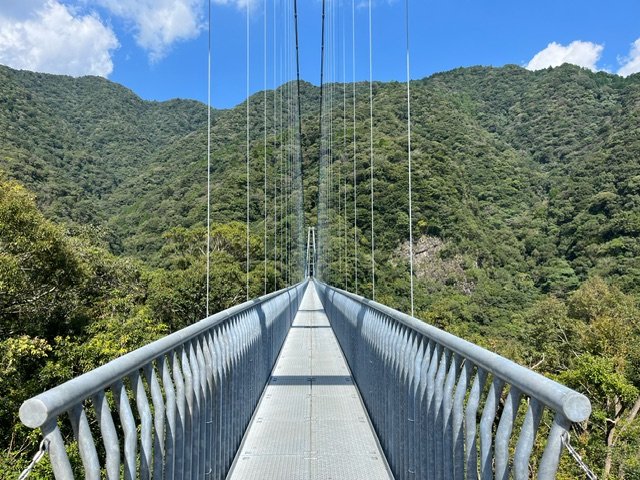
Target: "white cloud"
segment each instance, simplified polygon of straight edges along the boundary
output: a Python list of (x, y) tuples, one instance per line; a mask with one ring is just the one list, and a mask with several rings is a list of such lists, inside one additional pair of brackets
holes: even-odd
[(598, 70), (596, 65), (600, 58), (605, 46), (590, 42), (575, 41), (565, 46), (555, 42), (550, 43), (546, 48), (539, 52), (531, 59), (526, 68), (530, 70), (537, 70), (549, 67), (556, 67), (566, 63), (577, 65), (594, 71)]
[(628, 56), (623, 58), (619, 58), (619, 62), (620, 62), (622, 66), (618, 71), (618, 74), (625, 77), (634, 73), (640, 72), (640, 38), (633, 42), (632, 44), (630, 52)]
[(109, 76), (113, 69), (111, 54), (119, 45), (115, 34), (94, 14), (80, 15), (57, 0), (27, 0), (25, 1), (9, 2), (10, 7), (3, 6), (0, 16), (0, 63), (19, 69), (24, 69), (56, 74)]
[(250, 7), (254, 7), (258, 2), (258, 0), (213, 0), (213, 4), (234, 6), (240, 9), (245, 9), (248, 3)]
[(197, 37), (203, 29), (206, 11), (205, 0), (92, 0), (102, 6), (113, 14), (133, 24), (136, 40), (139, 46), (149, 51), (149, 59), (153, 62), (161, 60), (167, 53), (173, 43)]

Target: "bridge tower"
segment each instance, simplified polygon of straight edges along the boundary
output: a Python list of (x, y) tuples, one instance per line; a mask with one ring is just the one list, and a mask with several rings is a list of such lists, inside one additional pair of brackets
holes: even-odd
[(306, 268), (305, 277), (315, 276), (316, 271), (316, 261), (317, 255), (316, 250), (316, 246), (315, 227), (309, 227), (308, 230), (307, 240), (306, 261)]

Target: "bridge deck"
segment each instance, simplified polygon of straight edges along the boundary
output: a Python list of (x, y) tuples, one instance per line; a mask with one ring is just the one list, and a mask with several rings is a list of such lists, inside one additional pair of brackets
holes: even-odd
[(228, 478), (236, 480), (294, 479), (356, 479), (371, 480), (392, 478), (365, 409), (313, 284), (310, 283), (260, 403), (245, 437)]

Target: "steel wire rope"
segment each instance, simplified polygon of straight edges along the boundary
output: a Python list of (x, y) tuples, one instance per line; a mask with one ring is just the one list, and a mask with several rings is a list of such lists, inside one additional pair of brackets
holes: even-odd
[(291, 23), (291, 8), (292, 4), (289, 1), (287, 16), (288, 20), (287, 27), (288, 34), (287, 49), (287, 90), (288, 94), (287, 105), (287, 137), (288, 141), (287, 160), (287, 174), (286, 178), (287, 186), (287, 191), (286, 195), (287, 201), (287, 271), (288, 283), (291, 284), (291, 250), (292, 242), (291, 219), (291, 176), (292, 128), (291, 106), (292, 102), (292, 86), (290, 81), (291, 77), (291, 44), (292, 40)]
[(273, 252), (274, 264), (273, 262), (274, 276), (274, 290), (277, 290), (277, 247), (278, 243), (277, 218), (277, 161), (275, 151), (276, 151), (277, 131), (277, 63), (277, 0), (273, 0), (273, 33), (274, 37), (273, 48), (273, 133), (273, 152), (272, 156), (273, 162), (273, 244), (274, 247)]
[[(283, 212), (284, 196), (283, 192), (284, 184), (284, 132), (283, 109), (283, 104), (284, 100), (283, 96), (284, 84), (284, 47), (281, 46), (279, 51), (280, 61), (279, 67), (280, 79), (280, 85), (278, 89), (279, 93), (279, 114), (280, 136), (279, 179), (279, 230), (279, 252), (280, 274), (286, 283), (286, 276), (284, 273), (284, 257), (283, 252), (284, 238)], [(286, 33), (283, 25), (283, 40), (282, 45), (286, 44)]]
[(327, 239), (326, 243), (327, 253), (327, 262), (328, 266), (332, 265), (333, 252), (329, 245), (333, 237), (332, 230), (331, 211), (332, 207), (333, 163), (333, 124), (332, 120), (333, 102), (333, 38), (334, 2), (330, 2), (329, 7), (328, 34), (328, 53), (327, 57), (328, 83), (328, 112), (326, 116), (327, 148), (327, 161), (328, 165), (327, 172), (327, 197), (326, 218), (327, 224), (326, 233)]
[(355, 40), (356, 36), (355, 31), (355, 0), (352, 0), (352, 85), (353, 107), (353, 188), (354, 210), (354, 270), (355, 294), (358, 294), (358, 250), (357, 227), (357, 157), (356, 128), (356, 57)]
[[(332, 199), (335, 197), (335, 192), (338, 191), (338, 210), (340, 207), (339, 198), (339, 192), (336, 187), (339, 183), (339, 174), (337, 162), (335, 156), (335, 138), (334, 115), (335, 100), (336, 80), (336, 34), (337, 10), (335, 6), (332, 6), (331, 31), (331, 79), (330, 114), (329, 118), (330, 126), (330, 149), (331, 153), (330, 158), (331, 164), (330, 191)], [(332, 241), (335, 237), (335, 219), (339, 218), (336, 212), (335, 200), (332, 200), (333, 209), (333, 213), (331, 217), (331, 226), (332, 228), (330, 237)], [(332, 253), (333, 265), (335, 262), (335, 257), (334, 248), (329, 248)]]
[(246, 298), (248, 302), (250, 297), (249, 288), (250, 252), (250, 162), (250, 74), (250, 2), (247, 2), (246, 9)]
[(206, 264), (206, 316), (209, 317), (210, 311), (210, 275), (211, 257), (210, 253), (211, 235), (211, 0), (208, 0), (208, 56), (207, 79), (207, 221)]
[(263, 239), (264, 261), (264, 294), (266, 295), (268, 290), (267, 267), (267, 241), (268, 219), (267, 190), (267, 18), (268, 16), (267, 1), (265, 0), (263, 4), (263, 79), (264, 83), (263, 102), (263, 137), (264, 142), (263, 171), (263, 210), (264, 218)]
[[(346, 92), (347, 88), (346, 77), (346, 28), (347, 18), (343, 8), (342, 10), (343, 15), (342, 20), (342, 70), (343, 113), (343, 147), (342, 152), (343, 164), (347, 157), (347, 115)], [(343, 220), (343, 226), (344, 240), (343, 244), (344, 252), (344, 289), (347, 290), (348, 278), (348, 264), (347, 257), (348, 253), (347, 208), (347, 174), (345, 171), (344, 180), (344, 188), (343, 192), (344, 196), (343, 209), (344, 207)]]
[(408, 204), (409, 216), (409, 254), (410, 276), (410, 292), (411, 316), (414, 317), (414, 277), (413, 236), (412, 201), (412, 163), (411, 140), (411, 98), (410, 75), (410, 41), (409, 18), (409, 0), (405, 0), (405, 20), (406, 42), (406, 80), (407, 102), (407, 136), (408, 146), (407, 150), (408, 156)]
[(318, 238), (320, 254), (317, 267), (319, 278), (322, 278), (323, 258), (323, 250), (324, 246), (321, 215), (322, 209), (322, 167), (324, 155), (324, 92), (324, 69), (325, 47), (325, 22), (326, 0), (322, 0), (322, 15), (321, 19), (322, 23), (321, 32), (321, 59), (320, 82), (320, 160), (318, 163), (318, 191), (317, 214), (318, 234)]
[(294, 0), (295, 46), (296, 44), (296, 77), (297, 99), (297, 127), (298, 139), (296, 164), (300, 170), (296, 172), (296, 184), (300, 187), (299, 196), (298, 218), (298, 239), (299, 247), (300, 265), (302, 276), (304, 276), (304, 256), (301, 251), (302, 247), (302, 240), (304, 221), (304, 195), (303, 172), (304, 167), (303, 162), (302, 137), (302, 116), (301, 112), (300, 71), (299, 38), (298, 17), (297, 0)]
[(368, 0), (368, 7), (369, 35), (369, 82), (370, 138), (370, 200), (371, 234), (371, 257), (372, 279), (372, 300), (375, 300), (375, 239), (374, 216), (374, 159), (373, 136), (373, 46), (372, 23), (372, 1)]
[[(287, 44), (288, 52), (287, 58), (288, 66), (287, 84), (288, 88), (287, 115), (288, 125), (288, 139), (287, 172), (287, 237), (288, 241), (287, 250), (287, 274), (289, 281), (291, 285), (291, 249), (292, 245), (291, 212), (292, 200), (291, 196), (292, 192), (292, 186), (291, 169), (292, 163), (291, 158), (292, 148), (292, 122), (291, 111), (292, 99), (291, 70), (291, 42), (292, 38), (291, 29), (291, 22), (289, 21), (288, 26), (289, 36)], [(292, 5), (289, 4), (289, 11)], [(288, 17), (290, 20), (290, 10)]]
[[(344, 274), (344, 263), (342, 239), (342, 218), (343, 214), (342, 193), (342, 160), (342, 156), (337, 154), (338, 148), (337, 133), (335, 144), (336, 142), (337, 184), (336, 189), (338, 204), (338, 213), (335, 217), (337, 224), (335, 228), (339, 255), (339, 277), (336, 282), (337, 286), (342, 279)], [(338, 33), (342, 31), (341, 27), (343, 23), (343, 20), (340, 8), (337, 12), (337, 17), (335, 31), (336, 31), (335, 38), (336, 43), (334, 59), (334, 69), (335, 67), (334, 82), (339, 93), (337, 83), (339, 79), (339, 63), (336, 59), (339, 51), (338, 47), (340, 47)], [(339, 127), (336, 125), (336, 131), (339, 132)], [(339, 98), (335, 103), (339, 105)]]
[(283, 87), (281, 107), (281, 117), (283, 134), (282, 151), (281, 200), (282, 207), (281, 212), (282, 243), (281, 250), (281, 262), (284, 274), (285, 281), (285, 285), (288, 285), (287, 245), (288, 239), (287, 210), (288, 206), (287, 187), (287, 167), (288, 133), (286, 111), (286, 103), (288, 100), (287, 69), (288, 28), (286, 23), (288, 2), (284, 2), (284, 17), (285, 21), (284, 28), (284, 43), (282, 53), (282, 79), (281, 83)]

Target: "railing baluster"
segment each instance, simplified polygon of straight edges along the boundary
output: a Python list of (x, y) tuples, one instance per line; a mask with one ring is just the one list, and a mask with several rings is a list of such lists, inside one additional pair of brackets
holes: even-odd
[(54, 472), (56, 480), (68, 480), (73, 478), (73, 472), (71, 466), (65, 447), (64, 441), (57, 424), (57, 418), (53, 418), (46, 422), (41, 426), (44, 441), (47, 442), (50, 459)]
[(142, 378), (139, 371), (135, 371), (130, 377), (133, 392), (135, 396), (138, 413), (140, 418), (141, 430), (141, 441), (140, 460), (139, 479), (146, 480), (150, 478), (152, 459), (152, 447), (153, 443), (152, 434), (152, 418), (146, 392), (143, 383)]
[(144, 368), (145, 377), (151, 393), (153, 408), (153, 421), (154, 425), (153, 440), (153, 452), (152, 471), (154, 480), (160, 480), (164, 478), (163, 465), (163, 460), (166, 456), (165, 441), (165, 404), (163, 400), (161, 387), (153, 363), (149, 363)]
[(189, 479), (185, 474), (185, 461), (187, 452), (186, 445), (187, 411), (186, 401), (185, 384), (179, 361), (180, 355), (180, 351), (173, 351), (171, 355), (171, 361), (173, 380), (175, 387), (177, 413), (176, 422), (176, 430), (174, 456), (174, 477), (176, 480)]
[(436, 344), (432, 352), (427, 381), (426, 412), (427, 450), (428, 448), (427, 459), (427, 478), (435, 478), (436, 474), (436, 428), (435, 397), (435, 379), (439, 364), (442, 351), (442, 347)]
[(73, 431), (78, 444), (79, 450), (86, 475), (85, 476), (87, 480), (100, 480), (100, 465), (95, 445), (84, 408), (82, 404), (76, 404), (69, 412), (69, 417), (71, 421)]
[(407, 415), (406, 421), (407, 423), (406, 474), (409, 479), (416, 478), (416, 454), (417, 438), (418, 432), (416, 428), (416, 400), (420, 376), (420, 372), (422, 357), (422, 350), (423, 346), (419, 336), (413, 335), (410, 359), (410, 372), (408, 380), (407, 395), (408, 400)]
[(137, 430), (124, 382), (121, 380), (115, 383), (112, 390), (119, 414), (124, 436), (124, 476), (125, 480), (132, 480), (137, 477)]
[(499, 402), (504, 385), (504, 381), (499, 378), (494, 377), (490, 387), (484, 407), (480, 423), (480, 436), (481, 458), (480, 472), (482, 480), (488, 480), (493, 478), (493, 427)]
[(172, 378), (170, 363), (163, 354), (159, 360), (159, 368), (166, 399), (165, 447), (164, 470), (166, 479), (174, 479), (176, 455), (176, 446), (179, 426), (178, 425), (179, 420), (177, 412), (177, 402), (176, 393)]
[(446, 377), (444, 387), (444, 394), (442, 406), (443, 436), (442, 440), (443, 444), (443, 455), (442, 459), (443, 467), (443, 477), (449, 480), (453, 478), (454, 474), (453, 451), (453, 423), (452, 419), (453, 401), (453, 393), (461, 361), (460, 357), (456, 354), (452, 354), (450, 360), (449, 368)]
[(435, 456), (434, 460), (436, 465), (434, 479), (441, 480), (445, 478), (444, 461), (444, 447), (443, 443), (444, 437), (444, 413), (443, 409), (444, 405), (444, 388), (445, 378), (448, 371), (448, 367), (451, 353), (448, 349), (444, 349), (444, 351), (440, 358), (440, 362), (435, 380), (434, 406), (435, 426), (434, 430), (435, 440)]
[(428, 474), (428, 453), (429, 449), (428, 436), (428, 417), (427, 398), (428, 376), (431, 363), (432, 351), (434, 348), (434, 342), (427, 340), (422, 360), (420, 380), (418, 391), (418, 397), (416, 407), (416, 418), (418, 433), (419, 451), (417, 457), (417, 469), (416, 476), (418, 479), (425, 478)]
[(514, 476), (515, 480), (527, 480), (529, 477), (529, 461), (536, 435), (543, 411), (543, 407), (537, 399), (530, 399), (527, 411), (520, 433), (514, 456)]
[(197, 409), (194, 388), (194, 379), (189, 362), (188, 355), (189, 346), (185, 345), (181, 350), (180, 365), (184, 381), (184, 390), (186, 402), (185, 419), (185, 439), (184, 462), (183, 466), (184, 472), (184, 478), (187, 480), (197, 478), (197, 454), (195, 451), (195, 441), (199, 434), (199, 425), (197, 421)]
[(507, 480), (509, 476), (509, 445), (514, 424), (518, 411), (521, 396), (521, 392), (513, 386), (509, 391), (495, 435), (495, 478), (498, 480)]
[(214, 412), (215, 417), (216, 435), (216, 454), (215, 458), (216, 472), (216, 478), (221, 479), (224, 471), (223, 458), (224, 421), (223, 416), (224, 380), (224, 361), (222, 347), (222, 343), (220, 337), (220, 332), (218, 329), (215, 333), (214, 341), (215, 355), (214, 359), (216, 367), (216, 400), (215, 402), (216, 408)]
[(118, 437), (117, 433), (109, 405), (104, 391), (100, 391), (92, 397), (92, 401), (99, 425), (106, 456), (105, 465), (108, 480), (118, 480), (120, 476), (121, 457)]
[(464, 479), (464, 467), (465, 463), (464, 454), (465, 438), (464, 433), (464, 404), (469, 380), (472, 374), (473, 366), (471, 362), (465, 361), (457, 384), (453, 401), (452, 422), (452, 464), (453, 462), (452, 480)]
[(202, 423), (201, 419), (202, 409), (202, 381), (200, 377), (200, 368), (194, 348), (195, 339), (188, 344), (188, 353), (186, 357), (192, 377), (191, 380), (191, 389), (193, 393), (192, 428), (192, 477), (195, 479), (201, 479), (204, 474), (203, 460), (202, 456), (203, 450), (203, 445), (201, 445), (201, 437)]
[[(466, 449), (465, 453), (466, 473), (466, 478), (470, 480), (476, 480), (478, 477), (478, 455), (477, 440), (478, 436), (477, 427), (477, 412), (479, 407), (481, 394), (484, 387), (487, 376), (487, 372), (482, 369), (478, 368), (470, 391), (465, 414), (465, 441)], [(469, 369), (473, 368), (472, 364), (469, 364)]]
[(564, 415), (560, 413), (556, 413), (549, 434), (544, 452), (538, 468), (538, 480), (550, 480), (554, 479), (558, 466), (563, 447), (562, 440), (563, 435), (567, 432), (570, 427), (570, 423)]
[(210, 334), (206, 333), (199, 340), (199, 359), (201, 356), (203, 365), (202, 370), (204, 373), (203, 392), (206, 402), (203, 418), (205, 429), (204, 427), (205, 463), (204, 468), (205, 478), (209, 479), (213, 477), (213, 417), (214, 401), (213, 378), (213, 365), (209, 342)]
[(409, 436), (410, 426), (408, 420), (410, 414), (411, 402), (410, 398), (411, 386), (410, 384), (413, 373), (413, 360), (411, 356), (413, 353), (413, 332), (406, 328), (406, 345), (401, 356), (401, 360), (402, 364), (400, 385), (401, 389), (400, 395), (402, 406), (401, 410), (400, 425), (401, 442), (400, 450), (401, 466), (403, 474), (403, 478), (408, 478), (409, 474)]
[[(223, 333), (220, 337), (221, 341), (223, 364), (223, 375), (222, 386), (223, 395), (221, 407), (223, 412), (232, 407), (231, 387), (230, 382), (231, 354), (229, 344), (230, 341), (228, 329), (228, 325), (223, 326)], [(222, 467), (225, 471), (228, 467), (231, 447), (231, 415), (222, 415), (222, 420), (223, 424), (222, 429)]]

